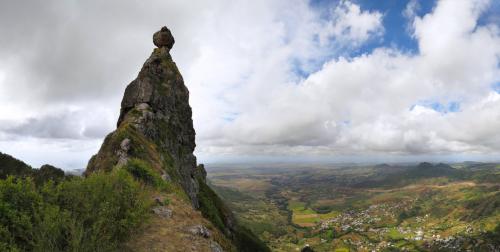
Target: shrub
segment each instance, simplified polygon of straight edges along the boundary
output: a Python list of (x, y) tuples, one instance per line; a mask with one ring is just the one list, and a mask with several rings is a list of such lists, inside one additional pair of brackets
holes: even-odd
[(85, 179), (76, 179), (69, 183), (63, 183), (58, 188), (58, 203), (62, 208), (67, 209), (71, 212), (73, 217), (77, 220), (72, 228), (79, 235), (74, 235), (70, 238), (77, 240), (70, 241), (74, 243), (80, 243), (83, 241), (85, 248), (91, 251), (97, 251), (109, 250), (115, 248), (119, 242), (127, 238), (131, 230), (142, 222), (147, 213), (150, 203), (146, 201), (146, 196), (138, 183), (127, 172), (119, 171), (113, 174), (93, 174)]
[(137, 179), (147, 184), (155, 187), (159, 189), (167, 189), (168, 185), (151, 167), (151, 166), (144, 161), (139, 159), (132, 159), (127, 162), (124, 168)]
[(150, 203), (140, 185), (125, 170), (109, 174), (93, 174), (86, 178), (77, 177), (63, 181), (56, 185), (51, 182), (37, 188), (31, 179), (9, 177), (5, 180), (0, 180), (0, 251), (109, 251), (116, 250), (121, 242), (126, 240), (130, 235), (133, 229), (143, 222), (147, 215)]

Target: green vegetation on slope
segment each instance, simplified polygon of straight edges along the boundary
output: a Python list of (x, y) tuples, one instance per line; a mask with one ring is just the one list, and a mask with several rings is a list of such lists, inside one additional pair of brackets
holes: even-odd
[[(88, 175), (97, 170), (111, 171), (115, 169), (108, 169), (109, 166), (117, 162), (117, 156), (112, 154), (114, 149), (119, 149), (123, 140), (128, 139), (130, 142), (130, 148), (127, 154), (129, 158), (126, 165), (121, 168), (129, 172), (136, 178), (142, 181), (146, 184), (161, 190), (166, 190), (175, 194), (189, 201), (187, 194), (182, 188), (181, 184), (182, 178), (180, 172), (174, 168), (174, 164), (171, 155), (159, 147), (163, 144), (157, 140), (151, 140), (147, 138), (132, 126), (132, 122), (141, 114), (133, 108), (123, 119), (119, 128), (113, 133), (109, 134), (106, 138), (100, 151), (101, 155), (94, 156), (89, 163)], [(203, 178), (196, 178), (200, 189), (198, 195), (199, 199), (200, 209), (204, 217), (211, 221), (220, 231), (233, 241), (239, 251), (269, 251), (265, 244), (256, 236), (247, 229), (237, 223), (231, 212), (222, 201), (206, 184)], [(159, 139), (168, 139), (175, 138), (175, 134), (163, 121), (157, 121), (161, 133)], [(166, 183), (160, 176), (160, 174), (168, 174), (170, 182)]]
[(239, 251), (258, 252), (270, 251), (268, 247), (256, 236), (248, 229), (238, 224), (233, 217), (231, 212), (224, 203), (210, 187), (203, 181), (199, 180), (200, 190), (199, 194), (200, 204), (200, 209), (204, 217), (208, 219), (220, 230), (227, 235), (231, 237)]
[(37, 186), (31, 178), (19, 178), (9, 177), (4, 180), (0, 180), (0, 251), (113, 251), (117, 249), (121, 242), (125, 241), (134, 229), (145, 220), (150, 204), (139, 183), (127, 172), (123, 170), (108, 174), (99, 173), (93, 174), (86, 178), (75, 177), (62, 181), (56, 185), (50, 181), (42, 186)]
[(148, 185), (150, 185), (160, 189), (168, 189), (169, 184), (161, 178), (159, 174), (152, 169), (147, 163), (139, 159), (130, 159), (124, 167), (125, 171), (126, 169), (131, 174), (137, 179), (142, 181)]
[(7, 154), (1, 153), (0, 151), (0, 179), (4, 179), (8, 176), (10, 175), (19, 176), (28, 176), (32, 174), (32, 168), (28, 165), (21, 161)]
[(32, 177), (34, 181), (37, 185), (41, 185), (47, 181), (51, 180), (55, 182), (59, 182), (66, 177), (63, 170), (50, 165), (44, 165), (39, 169), (34, 169), (30, 166), (23, 162), (9, 155), (0, 152), (0, 179), (4, 179), (9, 176), (24, 177)]

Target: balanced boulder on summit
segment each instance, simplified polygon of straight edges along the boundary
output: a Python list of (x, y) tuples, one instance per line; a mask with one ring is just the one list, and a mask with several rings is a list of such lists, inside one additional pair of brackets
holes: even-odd
[(161, 28), (161, 30), (153, 34), (153, 41), (154, 45), (158, 47), (158, 48), (165, 47), (169, 49), (170, 50), (175, 42), (175, 41), (169, 29), (165, 26)]

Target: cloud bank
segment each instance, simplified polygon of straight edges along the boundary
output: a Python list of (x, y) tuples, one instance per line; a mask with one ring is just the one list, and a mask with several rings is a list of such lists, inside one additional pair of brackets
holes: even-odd
[[(124, 88), (134, 78), (153, 47), (150, 36), (165, 23), (170, 27), (176, 39), (172, 53), (191, 92), (191, 102), (197, 138), (197, 154), (202, 162), (255, 157), (323, 157), (333, 158), (347, 156), (364, 160), (371, 156), (420, 158), (432, 155), (454, 155), (466, 157), (473, 155), (496, 156), (500, 151), (500, 32), (497, 22), (481, 19), (492, 3), (484, 0), (439, 0), (428, 14), (417, 15), (418, 4), (411, 0), (401, 12), (408, 22), (399, 25), (407, 27), (408, 34), (417, 44), (416, 50), (403, 50), (400, 46), (382, 43), (387, 29), (384, 25), (385, 11), (366, 9), (356, 1), (340, 1), (327, 6), (318, 6), (306, 1), (231, 1), (219, 0), (194, 4), (181, 1), (157, 1), (147, 4), (130, 1), (103, 1), (29, 3), (22, 1), (3, 3), (0, 9), (0, 92), (0, 151), (9, 152), (36, 165), (47, 162), (69, 168), (83, 168), (91, 153), (96, 151), (105, 134), (113, 130)], [(380, 42), (375, 48), (365, 49), (366, 45)]]

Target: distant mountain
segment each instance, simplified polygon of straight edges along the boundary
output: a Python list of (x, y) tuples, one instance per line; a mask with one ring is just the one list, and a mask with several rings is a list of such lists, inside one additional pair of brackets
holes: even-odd
[(451, 176), (455, 176), (461, 173), (460, 172), (460, 171), (446, 164), (441, 163), (434, 165), (430, 163), (426, 162), (422, 162), (424, 163), (421, 163), (417, 166), (406, 171), (406, 175), (410, 178), (423, 178), (430, 177)]
[(378, 174), (375, 175), (370, 179), (362, 181), (356, 184), (356, 186), (363, 187), (390, 186), (397, 186), (417, 180), (426, 178), (441, 177), (447, 177), (455, 179), (461, 178), (465, 173), (446, 164), (441, 163), (434, 165), (427, 162), (423, 162), (415, 166), (391, 166), (386, 164), (376, 165), (374, 168)]
[(500, 165), (496, 163), (491, 163), (473, 162), (464, 162), (465, 168), (471, 170), (477, 170), (490, 169), (494, 169)]
[(374, 168), (379, 169), (386, 169), (391, 168), (391, 165), (384, 163), (382, 164), (378, 164), (374, 166)]
[(393, 173), (401, 172), (409, 168), (407, 166), (395, 165), (391, 165), (384, 163), (383, 164), (379, 164), (374, 166), (374, 169), (378, 172), (382, 174)]
[(65, 177), (65, 173), (62, 169), (46, 164), (38, 169), (33, 168), (22, 161), (11, 156), (0, 152), (0, 179), (4, 179), (9, 176), (22, 177), (32, 177), (35, 183), (42, 184), (47, 181), (50, 180), (57, 182), (61, 180)]
[(48, 164), (44, 165), (38, 169), (34, 169), (35, 175), (34, 177), (35, 183), (39, 184), (43, 184), (45, 182), (49, 180), (57, 182), (65, 178), (65, 172), (61, 169)]
[(465, 161), (462, 163), (468, 166), (472, 165), (476, 165), (483, 164), (482, 162), (472, 161)]
[(22, 161), (15, 158), (7, 154), (0, 152), (0, 179), (4, 179), (8, 176), (10, 175), (17, 176), (28, 176), (32, 175), (33, 171), (32, 167), (28, 165)]

